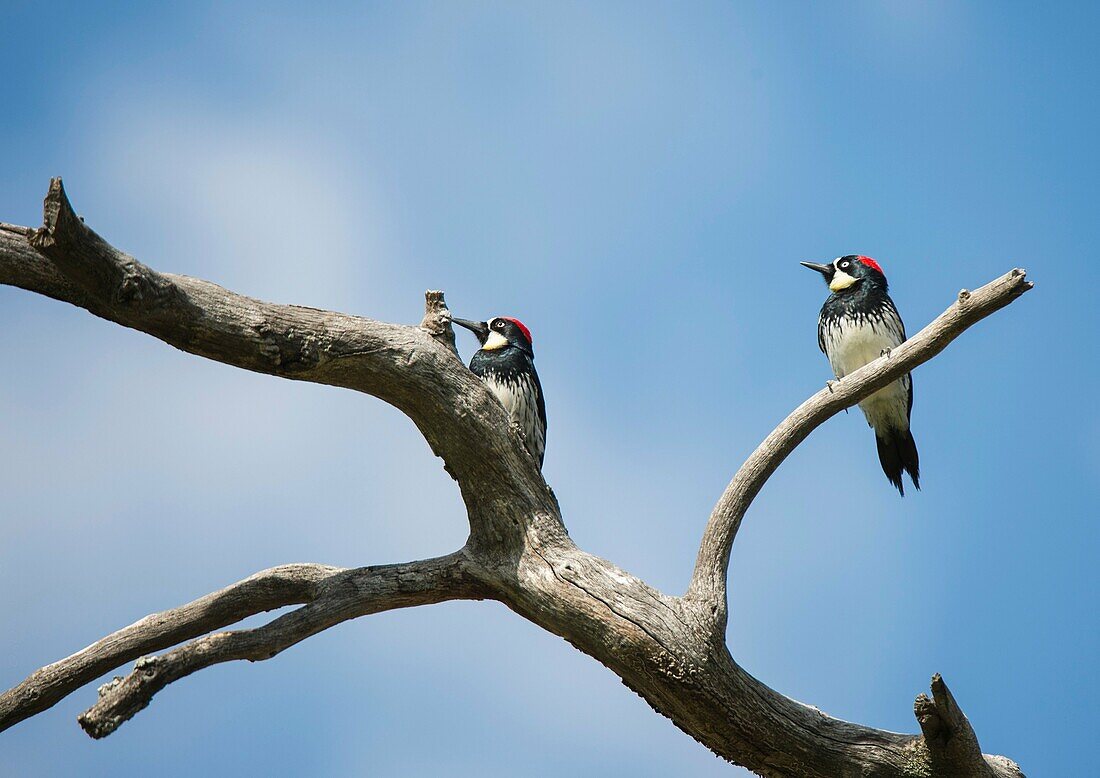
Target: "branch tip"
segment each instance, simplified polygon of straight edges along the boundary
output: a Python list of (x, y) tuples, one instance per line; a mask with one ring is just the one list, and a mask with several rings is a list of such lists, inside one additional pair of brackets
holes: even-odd
[(451, 314), (445, 301), (444, 292), (437, 290), (426, 290), (425, 295), (425, 315), (419, 327), (425, 330), (434, 338), (442, 343), (454, 354), (458, 355), (454, 334), (451, 324)]
[(928, 753), (931, 767), (936, 775), (976, 776), (982, 778), (1023, 778), (1023, 773), (1015, 763), (1005, 758), (983, 755), (973, 728), (940, 674), (936, 673), (932, 676), (930, 684), (931, 698), (925, 693), (918, 694), (914, 703), (914, 713), (919, 724)]
[(44, 210), (43, 227), (52, 233), (57, 228), (59, 220), (65, 216), (66, 212), (72, 213), (71, 204), (65, 191), (61, 177), (53, 177), (51, 181), (43, 204)]
[(43, 202), (43, 223), (42, 227), (28, 231), (28, 239), (34, 249), (41, 250), (51, 248), (59, 242), (59, 236), (71, 229), (73, 222), (83, 225), (83, 219), (76, 215), (66, 194), (61, 177), (55, 177), (50, 180), (49, 188)]

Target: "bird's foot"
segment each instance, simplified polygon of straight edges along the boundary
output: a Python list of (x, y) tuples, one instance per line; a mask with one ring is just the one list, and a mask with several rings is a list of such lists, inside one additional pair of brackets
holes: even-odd
[(892, 353), (892, 348), (886, 348), (881, 350), (880, 355), (885, 357), (889, 359)]
[(830, 393), (834, 393), (834, 388), (838, 381), (830, 380), (826, 380), (826, 386)]

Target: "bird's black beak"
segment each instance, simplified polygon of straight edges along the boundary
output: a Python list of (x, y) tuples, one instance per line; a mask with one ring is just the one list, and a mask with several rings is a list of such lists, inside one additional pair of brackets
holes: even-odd
[(830, 281), (835, 272), (835, 267), (831, 264), (821, 264), (809, 262), (800, 262), (801, 265), (812, 270), (819, 272), (824, 276), (826, 281)]
[(487, 322), (481, 322), (473, 321), (452, 317), (452, 322), (473, 332), (478, 339), (479, 343), (483, 345), (488, 337), (490, 332)]

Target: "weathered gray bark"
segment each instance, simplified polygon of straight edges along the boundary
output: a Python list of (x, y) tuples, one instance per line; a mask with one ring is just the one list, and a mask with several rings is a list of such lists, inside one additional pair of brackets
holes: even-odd
[[(577, 549), (568, 536), (555, 497), (496, 401), (458, 359), (442, 293), (428, 293), (426, 316), (419, 326), (402, 326), (303, 307), (269, 304), (232, 293), (206, 281), (156, 272), (107, 244), (74, 215), (58, 179), (52, 182), (45, 204), (45, 224), (39, 230), (0, 224), (0, 281), (77, 305), (103, 318), (148, 333), (182, 350), (257, 372), (355, 389), (393, 404), (412, 419), (460, 486), (471, 529), (467, 545), (445, 558), (349, 570), (306, 564), (272, 568), (179, 608), (149, 616), (37, 672), (0, 697), (0, 731), (42, 711), (81, 686), (140, 656), (131, 674), (101, 686), (99, 700), (79, 720), (91, 736), (104, 737), (147, 705), (162, 687), (206, 666), (236, 659), (263, 660), (341, 621), (376, 612), (455, 599), (495, 599), (603, 663), (658, 711), (714, 752), (761, 775), (833, 778), (848, 776), (1023, 776), (1019, 768), (1004, 757), (983, 756), (969, 723), (938, 674), (932, 681), (932, 700), (921, 694), (914, 705), (922, 735), (896, 734), (835, 719), (772, 690), (739, 668), (725, 645), (727, 567), (734, 537), (751, 500), (786, 456), (820, 423), (939, 353), (956, 335), (1032, 288), (1018, 268), (973, 292), (962, 292), (945, 313), (896, 350), (809, 398), (775, 429), (738, 471), (710, 516), (689, 590), (683, 597), (665, 595), (607, 561)], [(256, 629), (215, 632), (259, 612), (294, 604), (302, 606)]]

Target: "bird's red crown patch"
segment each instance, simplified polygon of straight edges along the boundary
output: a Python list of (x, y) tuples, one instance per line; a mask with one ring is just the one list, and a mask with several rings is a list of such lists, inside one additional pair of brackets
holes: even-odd
[(533, 341), (530, 330), (522, 322), (515, 318), (509, 317), (499, 317), (514, 324), (515, 324), (523, 334), (527, 340), (529, 344), (533, 345)]
[(875, 270), (881, 274), (885, 275), (880, 266), (875, 260), (867, 256), (861, 255), (857, 256), (857, 258), (861, 263)]

